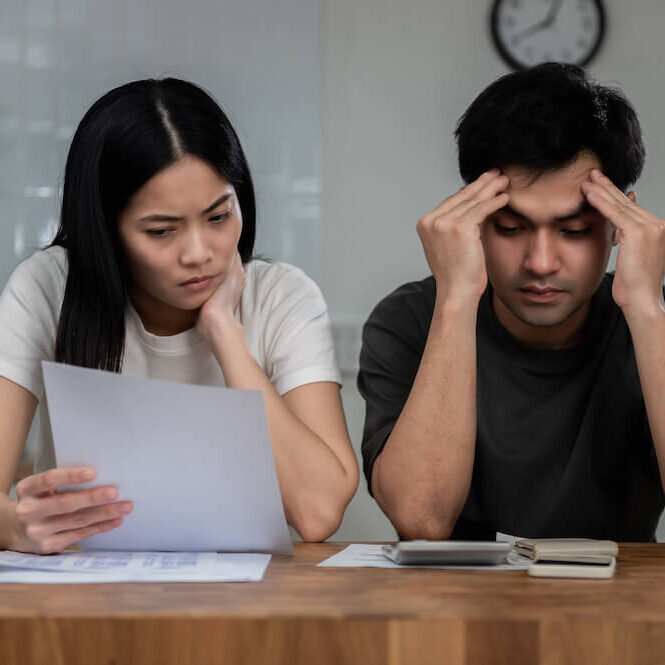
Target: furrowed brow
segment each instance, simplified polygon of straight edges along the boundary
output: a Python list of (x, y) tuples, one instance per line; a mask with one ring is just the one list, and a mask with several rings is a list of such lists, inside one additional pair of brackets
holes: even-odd
[(554, 217), (555, 221), (560, 222), (570, 221), (586, 214), (595, 210), (587, 201), (583, 201), (577, 208), (570, 213), (560, 216)]
[(507, 214), (517, 219), (524, 221), (529, 221), (529, 218), (527, 216), (511, 207), (510, 205), (507, 205), (497, 211), (498, 212)]
[[(186, 218), (179, 216), (174, 216), (159, 214), (145, 216), (140, 218), (140, 221), (145, 222), (175, 222), (182, 221)], [(216, 200), (201, 213), (203, 214), (207, 214), (211, 212), (228, 200), (233, 195), (230, 192), (223, 195)]]
[(211, 212), (219, 206), (228, 200), (232, 195), (230, 192), (219, 198), (215, 201), (203, 211), (203, 215)]

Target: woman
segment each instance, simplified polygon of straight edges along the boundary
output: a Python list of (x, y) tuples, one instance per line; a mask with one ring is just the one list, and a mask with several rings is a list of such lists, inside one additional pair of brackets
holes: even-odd
[[(287, 521), (308, 541), (324, 540), (335, 531), (357, 486), (357, 467), (343, 415), (326, 306), (317, 287), (300, 271), (288, 265), (251, 260), (255, 234), (255, 204), (251, 176), (238, 138), (224, 113), (202, 89), (181, 80), (135, 81), (108, 92), (85, 114), (72, 141), (66, 165), (60, 226), (53, 244), (18, 266), (0, 299), (0, 548), (41, 553), (57, 552), (86, 537), (118, 527), (133, 508), (130, 501), (119, 501), (114, 486), (61, 492), (59, 488), (95, 479), (95, 470), (86, 467), (56, 469), (40, 364), (45, 359), (128, 374), (190, 383), (262, 390)], [(38, 403), (42, 426), (34, 474), (16, 486), (17, 501), (7, 496)]]

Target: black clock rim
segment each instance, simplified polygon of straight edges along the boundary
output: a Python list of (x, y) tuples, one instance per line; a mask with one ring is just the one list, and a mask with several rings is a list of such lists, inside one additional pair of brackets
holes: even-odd
[[(521, 62), (515, 58), (508, 52), (499, 36), (498, 29), (498, 12), (500, 4), (507, 0), (494, 0), (493, 3), (490, 16), (490, 29), (493, 42), (495, 47), (503, 59), (509, 66), (518, 71), (527, 69), (532, 66)], [(602, 0), (591, 0), (596, 4), (599, 14), (599, 25), (598, 36), (588, 54), (583, 60), (569, 64), (573, 64), (584, 67), (596, 56), (605, 38), (606, 26), (606, 13)]]

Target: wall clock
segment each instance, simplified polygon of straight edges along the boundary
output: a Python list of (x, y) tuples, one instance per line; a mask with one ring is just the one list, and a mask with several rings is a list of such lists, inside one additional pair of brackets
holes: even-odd
[(491, 34), (495, 45), (502, 58), (513, 68), (520, 69), (550, 61), (569, 63), (585, 66), (594, 56), (603, 42), (606, 24), (606, 14), (601, 0), (495, 0), (491, 12)]

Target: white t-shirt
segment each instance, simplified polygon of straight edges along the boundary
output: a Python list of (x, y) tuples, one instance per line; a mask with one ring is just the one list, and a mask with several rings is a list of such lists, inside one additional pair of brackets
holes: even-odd
[[(331, 330), (325, 302), (318, 286), (299, 269), (283, 263), (269, 263), (255, 259), (245, 266), (247, 281), (236, 316), (242, 324), (248, 349), (279, 394), (284, 394), (301, 385), (325, 381), (341, 383), (335, 359)], [(0, 298), (0, 375), (26, 388), (39, 400), (40, 429), (38, 437), (34, 472), (41, 472), (56, 465), (45, 399), (41, 360), (54, 360), (56, 335), (67, 275), (67, 255), (63, 247), (51, 247), (35, 253), (16, 268)], [(201, 385), (224, 386), (224, 377), (207, 341), (194, 328), (173, 336), (161, 337), (147, 332), (134, 308), (129, 305), (126, 316), (126, 334), (122, 374)]]

